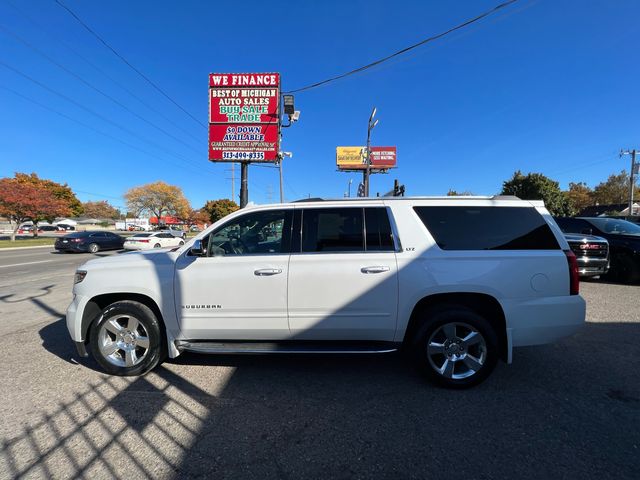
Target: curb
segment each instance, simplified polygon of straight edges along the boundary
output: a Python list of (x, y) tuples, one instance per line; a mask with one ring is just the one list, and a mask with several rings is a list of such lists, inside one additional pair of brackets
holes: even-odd
[(54, 245), (45, 245), (43, 246), (36, 246), (16, 247), (0, 248), (0, 253), (4, 251), (26, 250), (34, 249), (49, 248), (54, 248)]

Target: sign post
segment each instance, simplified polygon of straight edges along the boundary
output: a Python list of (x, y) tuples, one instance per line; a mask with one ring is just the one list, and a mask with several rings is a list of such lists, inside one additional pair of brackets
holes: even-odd
[(280, 137), (280, 73), (227, 73), (223, 74), (211, 73), (209, 77), (209, 136), (208, 159), (213, 162), (241, 162), (241, 177), (240, 208), (245, 207), (248, 202), (248, 165), (255, 162), (270, 163), (278, 161)]

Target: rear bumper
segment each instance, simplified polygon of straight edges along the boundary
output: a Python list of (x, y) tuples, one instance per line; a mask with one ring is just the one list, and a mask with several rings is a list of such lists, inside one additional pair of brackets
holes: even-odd
[(580, 295), (551, 297), (521, 301), (506, 301), (503, 306), (507, 320), (507, 335), (510, 340), (509, 351), (514, 347), (544, 344), (551, 343), (576, 333), (585, 324), (586, 308), (586, 303)]

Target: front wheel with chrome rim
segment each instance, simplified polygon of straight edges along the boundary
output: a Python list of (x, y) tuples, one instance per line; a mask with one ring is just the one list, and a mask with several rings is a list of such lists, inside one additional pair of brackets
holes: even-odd
[(159, 322), (153, 312), (144, 304), (133, 301), (118, 301), (105, 308), (92, 327), (90, 333), (90, 342), (91, 350), (95, 359), (106, 372), (115, 375), (139, 375), (152, 369), (160, 362), (162, 353), (162, 339)]
[(491, 372), (495, 366), (498, 355), (497, 338), (495, 330), (487, 320), (473, 311), (463, 307), (452, 306), (448, 308), (441, 308), (424, 314), (423, 324), (414, 338), (413, 353), (420, 366), (429, 379), (441, 385), (451, 388), (466, 388), (482, 382)]

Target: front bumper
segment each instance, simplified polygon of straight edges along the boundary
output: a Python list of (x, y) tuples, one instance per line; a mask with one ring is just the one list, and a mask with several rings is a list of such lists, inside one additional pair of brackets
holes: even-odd
[(589, 277), (603, 275), (609, 272), (609, 259), (586, 257), (577, 257), (578, 271), (579, 275), (583, 277)]
[(72, 340), (77, 343), (84, 343), (85, 340), (82, 325), (83, 313), (89, 299), (86, 297), (80, 295), (74, 294), (73, 298), (66, 311), (66, 325)]
[(88, 357), (88, 354), (86, 348), (85, 342), (74, 342), (77, 351), (79, 356), (84, 358)]

